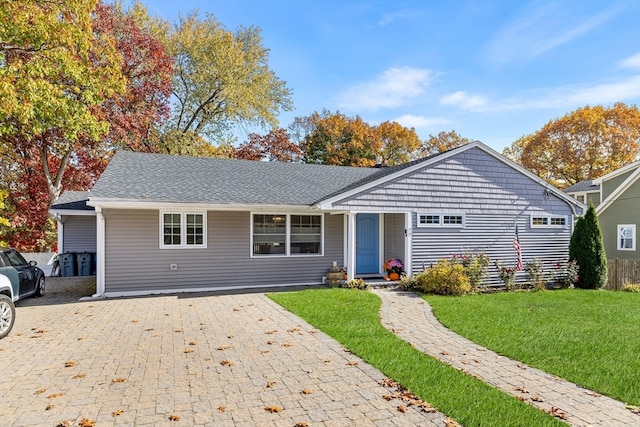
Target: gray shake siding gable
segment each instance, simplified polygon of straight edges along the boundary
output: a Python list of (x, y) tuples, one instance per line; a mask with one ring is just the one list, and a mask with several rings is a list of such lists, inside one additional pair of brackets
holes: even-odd
[[(358, 277), (356, 269), (378, 279), (385, 273), (381, 263), (388, 258), (402, 258), (410, 273), (418, 273), (441, 258), (468, 251), (482, 251), (507, 265), (515, 265), (514, 234), (517, 223), (525, 263), (535, 257), (549, 264), (566, 259), (574, 214), (581, 213), (584, 206), (503, 157), (479, 141), (444, 153), (391, 168), (355, 168), (292, 163), (252, 162), (222, 159), (207, 159), (136, 153), (117, 153), (93, 188), (86, 195), (88, 206), (96, 208), (97, 295), (109, 296), (321, 283), (333, 262), (347, 267), (348, 278)], [(316, 255), (254, 256), (252, 244), (252, 214), (322, 215), (323, 220), (322, 253)], [(206, 212), (206, 247), (162, 247), (161, 213), (166, 212)], [(428, 227), (418, 222), (421, 214), (443, 215), (454, 214), (464, 219), (460, 227)], [(566, 220), (563, 226), (531, 227), (531, 215), (561, 217)], [(487, 284), (497, 284), (496, 270), (491, 268)], [(55, 213), (65, 219), (64, 206), (54, 206)], [(359, 251), (359, 238), (366, 242), (367, 249)]]

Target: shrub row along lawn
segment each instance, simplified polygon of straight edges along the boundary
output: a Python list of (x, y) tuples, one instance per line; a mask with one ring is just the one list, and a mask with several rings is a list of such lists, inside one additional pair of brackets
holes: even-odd
[(379, 319), (380, 299), (372, 293), (348, 289), (320, 289), (286, 293), (269, 294), (270, 298), (307, 322), (331, 336), (359, 357), (402, 385), (410, 391), (465, 426), (558, 426), (565, 425), (544, 412), (526, 404), (509, 395), (418, 351), (383, 327)]
[(626, 403), (640, 406), (640, 294), (608, 291), (562, 290), (560, 291), (502, 293), (469, 296), (460, 298), (425, 296), (440, 321), (449, 328), (475, 342), (492, 350)]

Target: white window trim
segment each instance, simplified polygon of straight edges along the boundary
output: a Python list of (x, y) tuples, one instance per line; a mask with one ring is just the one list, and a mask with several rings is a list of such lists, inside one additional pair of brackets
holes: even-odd
[[(617, 224), (616, 244), (617, 250), (622, 251), (636, 251), (636, 224)], [(621, 228), (630, 228), (632, 232), (632, 248), (622, 248), (620, 240), (621, 234)]]
[[(561, 215), (538, 215), (532, 214), (530, 217), (530, 228), (567, 228), (569, 225), (569, 220), (567, 216)], [(547, 224), (542, 225), (534, 224), (534, 218), (546, 218)], [(552, 219), (557, 219), (559, 218), (564, 219), (564, 224), (551, 224)]]
[[(466, 215), (463, 213), (453, 213), (449, 212), (441, 213), (432, 213), (418, 212), (416, 217), (417, 223), (417, 227), (422, 228), (464, 228), (466, 225)], [(439, 224), (423, 224), (419, 221), (421, 216), (439, 216)], [(444, 224), (444, 216), (462, 216), (462, 224)]]
[[(307, 212), (303, 212), (299, 213), (295, 212), (291, 213), (275, 212), (269, 212), (257, 211), (255, 212), (250, 212), (249, 220), (250, 240), (249, 252), (251, 258), (268, 258), (297, 257), (303, 258), (324, 256), (325, 242), (325, 214), (311, 214)], [(286, 218), (285, 254), (254, 254), (253, 248), (254, 246), (253, 216), (255, 215), (284, 215)], [(320, 252), (316, 254), (312, 253), (308, 254), (290, 254), (291, 244), (291, 215), (315, 216), (320, 217), (321, 223)]]
[[(207, 248), (207, 211), (190, 211), (168, 210), (161, 210), (159, 217), (159, 244), (160, 249), (200, 249)], [(164, 214), (180, 214), (181, 244), (177, 245), (164, 244)], [(186, 244), (187, 239), (186, 238), (186, 215), (190, 214), (203, 216), (203, 244), (192, 244), (190, 245)]]

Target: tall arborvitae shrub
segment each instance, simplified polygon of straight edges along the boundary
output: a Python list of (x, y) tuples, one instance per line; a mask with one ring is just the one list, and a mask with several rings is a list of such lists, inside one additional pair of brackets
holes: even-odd
[(579, 279), (575, 286), (580, 288), (589, 289), (597, 289), (605, 285), (608, 279), (607, 272), (607, 260), (601, 231), (595, 209), (591, 201), (589, 207), (584, 217), (579, 217), (575, 225), (575, 228), (570, 241), (569, 250), (569, 260), (575, 260), (579, 268), (578, 275)]

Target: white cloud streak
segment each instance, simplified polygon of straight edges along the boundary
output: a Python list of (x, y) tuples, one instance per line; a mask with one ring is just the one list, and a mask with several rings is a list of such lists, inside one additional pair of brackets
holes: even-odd
[[(555, 3), (533, 10), (523, 10), (523, 16), (500, 30), (496, 36), (482, 51), (486, 61), (495, 65), (501, 65), (512, 62), (528, 61), (569, 42), (598, 27), (613, 17), (618, 11), (617, 7), (612, 8), (586, 19), (582, 16), (575, 14), (573, 10), (567, 9), (562, 10)], [(542, 3), (533, 2), (534, 7)]]
[(395, 108), (404, 105), (413, 99), (418, 97), (424, 93), (425, 89), (430, 82), (433, 74), (431, 70), (406, 67), (400, 68), (389, 68), (371, 81), (356, 84), (341, 93), (338, 98), (338, 103), (341, 107), (356, 110), (365, 110), (374, 111), (385, 108)]
[(624, 69), (628, 68), (632, 69), (636, 69), (640, 72), (640, 52), (636, 53), (636, 54), (624, 59), (618, 64), (619, 68), (623, 68)]

